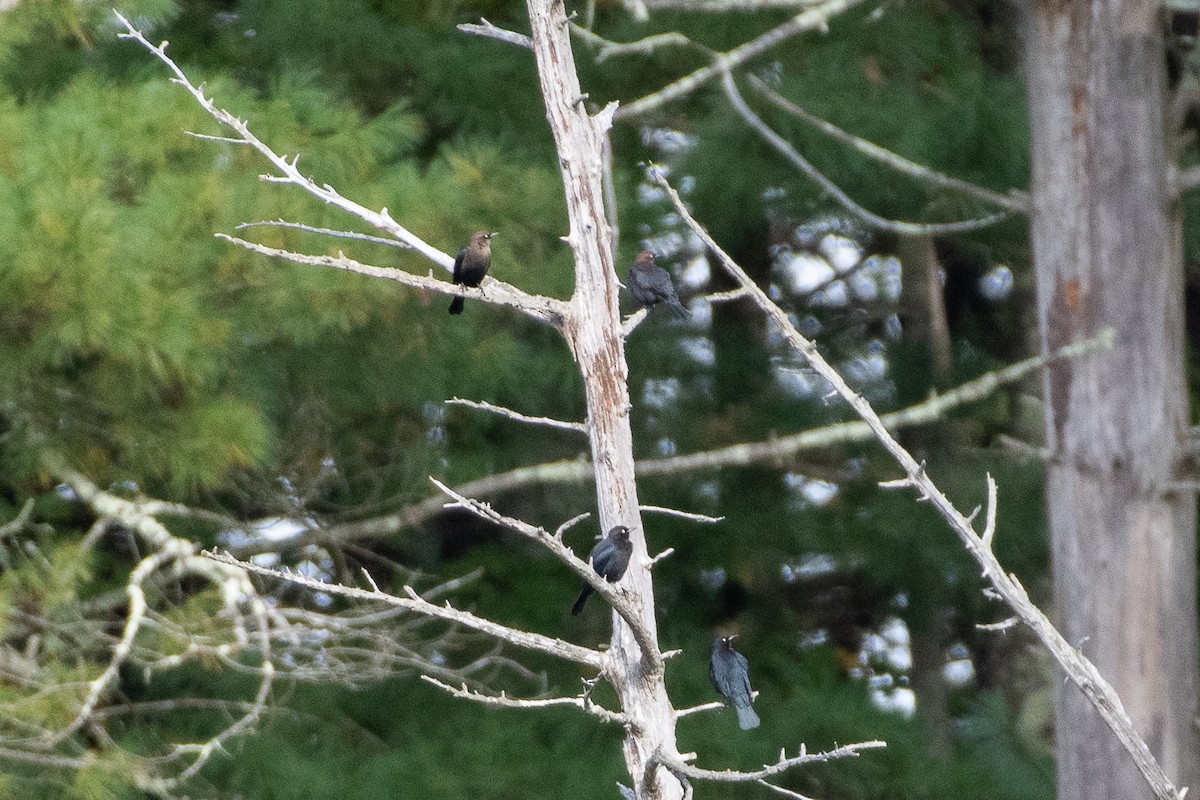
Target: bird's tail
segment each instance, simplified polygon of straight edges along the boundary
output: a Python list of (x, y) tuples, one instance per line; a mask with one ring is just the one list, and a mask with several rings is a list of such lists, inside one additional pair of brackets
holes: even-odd
[(744, 704), (735, 705), (736, 714), (737, 713), (739, 728), (743, 730), (747, 730), (758, 727), (760, 723), (760, 719), (749, 703), (748, 701)]
[(685, 319), (690, 318), (690, 312), (677, 298), (671, 297), (668, 302), (668, 307), (674, 317), (681, 319)]
[(581, 591), (579, 596), (571, 610), (572, 617), (578, 615), (582, 610), (587, 599), (594, 591), (591, 586), (584, 586)]
[(452, 301), (449, 307), (448, 313), (452, 315), (457, 315), (463, 312), (465, 300), (463, 296), (457, 296)]

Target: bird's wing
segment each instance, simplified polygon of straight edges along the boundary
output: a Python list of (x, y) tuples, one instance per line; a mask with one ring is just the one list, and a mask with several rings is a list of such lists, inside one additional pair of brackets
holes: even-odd
[(735, 653), (736, 659), (739, 669), (739, 681), (744, 689), (747, 700), (752, 696), (752, 691), (749, 679), (748, 670), (748, 662), (744, 655), (740, 653)]
[(461, 248), (456, 257), (454, 264), (452, 278), (452, 282), (456, 284), (461, 283), (461, 267), (467, 252), (467, 247)]
[(589, 557), (592, 562), (594, 568), (598, 571), (607, 559), (611, 558), (613, 547), (611, 540), (604, 538), (597, 543), (591, 551)]
[(662, 267), (657, 267), (652, 274), (652, 288), (655, 294), (664, 300), (677, 296), (669, 274)]

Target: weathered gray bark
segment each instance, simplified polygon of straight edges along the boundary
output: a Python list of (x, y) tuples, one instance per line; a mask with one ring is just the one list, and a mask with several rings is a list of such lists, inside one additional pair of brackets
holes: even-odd
[[(566, 240), (574, 252), (576, 285), (563, 331), (583, 375), (588, 413), (587, 427), (596, 482), (600, 530), (622, 523), (631, 529), (634, 551), (630, 567), (622, 582), (651, 638), (656, 636), (654, 597), (644, 531), (640, 523), (629, 412), (628, 371), (621, 335), (617, 281), (603, 196), (602, 147), (614, 108), (609, 108), (592, 117), (586, 110), (573, 59), (567, 20), (562, 0), (527, 0), (534, 52), (548, 119), (555, 139), (565, 189), (570, 229)], [(614, 629), (606, 674), (620, 697), (621, 710), (634, 721), (627, 729), (623, 750), (637, 798), (663, 800), (683, 797), (682, 784), (668, 772), (655, 766), (657, 756), (676, 756), (675, 715), (666, 691), (661, 654), (642, 652), (628, 626), (613, 613)]]
[[(1198, 749), (1193, 722), (1196, 710), (1195, 498), (1168, 491), (1189, 417), (1183, 365), (1182, 273), (1175, 208), (1168, 192), (1160, 6), (1145, 0), (1078, 2), (1037, 0), (1031, 5), (1028, 74), (1033, 147), (1033, 244), (1037, 276), (1040, 333), (1045, 350), (1113, 325), (1117, 332), (1117, 348), (1083, 360), (1053, 365), (1047, 375), (1047, 437), (1054, 456), (1048, 478), (1055, 597), (1060, 631), (1088, 657), (1117, 690), (1132, 721), (1176, 785), (1196, 787)], [(1150, 797), (1146, 783), (1097, 712), (1074, 686), (1058, 683), (1056, 701), (1059, 800)]]

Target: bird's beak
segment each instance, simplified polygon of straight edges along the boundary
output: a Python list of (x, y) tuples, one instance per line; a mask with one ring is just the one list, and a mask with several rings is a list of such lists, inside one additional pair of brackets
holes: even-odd
[(492, 238), (498, 235), (499, 232), (497, 231), (498, 232), (493, 232), (489, 234), (489, 238)]

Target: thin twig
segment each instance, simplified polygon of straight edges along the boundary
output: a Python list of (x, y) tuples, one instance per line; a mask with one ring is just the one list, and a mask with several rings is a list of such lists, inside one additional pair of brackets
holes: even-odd
[(724, 709), (728, 707), (723, 703), (718, 701), (712, 702), (677, 710), (675, 714), (676, 718), (680, 718), (707, 711)]
[(681, 33), (671, 32), (655, 34), (633, 42), (623, 43), (610, 41), (579, 25), (572, 23), (571, 32), (586, 43), (596, 47), (596, 62), (601, 63), (610, 58), (636, 54), (647, 55), (662, 47), (696, 47), (707, 53), (711, 52)]
[(552, 418), (531, 416), (486, 402), (468, 400), (455, 397), (443, 401), (448, 405), (456, 405), (490, 412), (516, 421), (535, 425), (571, 431), (586, 434), (588, 429), (584, 423), (558, 420)]
[(828, 751), (810, 754), (802, 744), (799, 755), (788, 758), (781, 750), (779, 758), (775, 763), (754, 771), (720, 770), (705, 769), (688, 764), (677, 758), (664, 758), (661, 753), (657, 757), (658, 763), (668, 767), (673, 771), (695, 780), (703, 780), (719, 782), (752, 782), (776, 775), (795, 767), (815, 763), (820, 763), (838, 759), (856, 757), (864, 750), (887, 747), (886, 742), (873, 740), (838, 747)]
[(453, 608), (448, 604), (440, 606), (429, 603), (408, 586), (404, 587), (407, 597), (399, 597), (381, 592), (325, 582), (298, 574), (268, 568), (224, 554), (204, 550), (201, 555), (217, 563), (236, 566), (251, 573), (302, 586), (318, 592), (400, 607), (419, 614), (456, 623), (523, 648), (537, 651), (597, 669), (603, 668), (606, 654), (561, 640), (508, 627)]
[(740, 299), (747, 296), (745, 288), (739, 287), (734, 289), (701, 296), (699, 298), (710, 303), (714, 303), (728, 302)]
[(269, 221), (265, 220), (238, 224), (234, 230), (241, 230), (254, 227), (280, 227), (338, 238), (350, 239), (404, 249), (411, 249), (406, 243), (393, 239), (355, 232), (312, 226), (280, 219)]
[(812, 800), (812, 799), (797, 792), (780, 787), (763, 780), (757, 780), (758, 783), (785, 797), (793, 798), (793, 800)]
[(1016, 617), (1010, 617), (997, 623), (979, 623), (975, 625), (976, 630), (987, 632), (1001, 632), (1007, 630), (1020, 624), (1020, 620)]
[(460, 688), (452, 686), (427, 675), (420, 675), (421, 679), (447, 692), (457, 698), (470, 700), (485, 705), (507, 708), (533, 709), (560, 706), (574, 706), (604, 721), (625, 725), (632, 724), (625, 714), (609, 710), (597, 705), (584, 696), (576, 697), (538, 698), (526, 699), (509, 697), (502, 693), (498, 695), (489, 695), (470, 690), (464, 683)]
[(646, 512), (655, 513), (679, 518), (701, 523), (714, 524), (722, 521), (726, 518), (722, 516), (716, 517), (659, 506), (647, 505), (641, 505), (639, 510)]
[(465, 33), (493, 39), (528, 49), (532, 49), (533, 45), (532, 40), (529, 36), (501, 28), (482, 17), (479, 24), (465, 23), (457, 25), (457, 29)]

